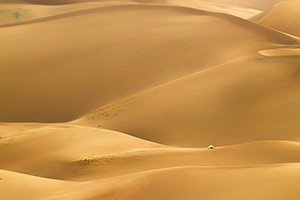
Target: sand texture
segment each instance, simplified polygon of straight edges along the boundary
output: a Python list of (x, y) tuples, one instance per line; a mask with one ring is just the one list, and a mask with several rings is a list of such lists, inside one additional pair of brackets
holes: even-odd
[(300, 1), (261, 0), (90, 0), (0, 0), (0, 200), (205, 200), (300, 200), (300, 58)]

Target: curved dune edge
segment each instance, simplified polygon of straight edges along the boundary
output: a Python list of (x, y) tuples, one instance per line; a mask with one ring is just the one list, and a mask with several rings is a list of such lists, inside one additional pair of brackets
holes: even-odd
[(26, 2), (20, 3), (2, 4), (0, 15), (0, 25), (4, 26), (7, 25), (20, 23), (25, 21), (29, 21), (35, 19), (43, 18), (51, 16), (60, 15), (64, 13), (71, 13), (75, 11), (88, 9), (100, 7), (108, 7), (120, 5), (130, 5), (134, 4), (141, 5), (145, 4), (154, 5), (163, 5), (180, 6), (187, 7), (209, 11), (231, 14), (235, 16), (247, 19), (257, 15), (260, 11), (252, 9), (238, 7), (234, 6), (213, 3), (202, 1), (201, 3), (197, 0), (187, 0), (183, 2), (178, 0), (158, 1), (148, 2), (144, 1), (124, 0), (120, 1), (116, 0), (112, 0), (108, 1), (92, 1), (66, 4), (50, 5), (26, 4)]
[[(300, 38), (293, 35), (245, 20), (257, 10), (232, 6), (227, 4), (264, 8), (281, 0), (212, 0), (207, 3), (197, 0), (0, 0), (0, 21), (11, 20), (18, 22), (0, 26), (0, 200), (249, 200), (299, 200), (300, 172), (300, 118)], [(10, 5), (4, 3), (16, 3), (10, 13), (5, 12)], [(262, 18), (266, 11), (252, 19)], [(2, 20), (3, 10), (8, 19)], [(212, 2), (225, 2), (227, 5)]]
[[(262, 200), (267, 198), (271, 195), (276, 197), (287, 196), (292, 200), (296, 200), (299, 194), (299, 190), (294, 186), (300, 184), (300, 164), (279, 164), (275, 165), (267, 165), (248, 167), (197, 167), (191, 166), (171, 168), (148, 171), (96, 181), (84, 182), (70, 182), (56, 181), (19, 174), (0, 170), (0, 174), (3, 178), (0, 183), (4, 187), (0, 187), (0, 191), (5, 200), (10, 199), (17, 199), (30, 192), (32, 200), (58, 199), (67, 200), (92, 199), (98, 199), (109, 200), (119, 198), (126, 200), (153, 199), (162, 200), (170, 198), (172, 199), (189, 197), (189, 199), (194, 200), (199, 199), (199, 196), (207, 198), (224, 199), (230, 198), (236, 200), (246, 197), (250, 199), (257, 199)], [(265, 189), (258, 191), (257, 187)]]
[[(271, 8), (275, 5), (280, 2), (284, 2), (289, 0), (250, 0), (252, 1), (244, 0), (205, 0), (207, 1), (219, 3), (233, 5), (241, 7), (251, 8), (255, 9), (262, 10), (262, 11), (267, 10)], [(299, 3), (299, 0), (295, 0), (293, 1), (298, 1)]]
[[(0, 55), (0, 81), (1, 98), (0, 121), (37, 122), (61, 122), (73, 120), (98, 107), (181, 77), (225, 62), (232, 59), (253, 54), (262, 49), (271, 48), (275, 45), (282, 44), (297, 44), (296, 40), (288, 36), (236, 17), (224, 14), (207, 12), (189, 8), (183, 8), (168, 6), (122, 6), (90, 10), (59, 18), (11, 27), (3, 27), (0, 36), (3, 40), (0, 49), (5, 53)], [(10, 54), (16, 56), (18, 60), (9, 59)], [(115, 26), (107, 26), (108, 19)], [(250, 44), (243, 41), (254, 40)], [(163, 23), (156, 23), (162, 19)], [(212, 40), (207, 40), (208, 35)], [(32, 51), (27, 51), (29, 46)], [(122, 76), (126, 72), (128, 76)], [(233, 33), (236, 37), (232, 37)]]
[(180, 6), (187, 7), (214, 12), (217, 12), (229, 14), (234, 16), (239, 17), (246, 19), (248, 19), (256, 15), (262, 11), (258, 10), (242, 7), (235, 6), (227, 4), (216, 3), (208, 1), (192, 0), (187, 0), (183, 1), (179, 0), (167, 0), (163, 1), (159, 0), (150, 0), (152, 1), (146, 0), (132, 0), (133, 2), (142, 3), (140, 4), (159, 5), (167, 5)]
[(96, 8), (119, 5), (130, 4), (130, 1), (125, 0), (121, 2), (116, 0), (106, 1), (85, 2), (73, 4), (55, 5), (46, 5), (24, 4), (1, 4), (0, 2), (1, 7), (0, 18), (0, 27), (22, 24), (34, 20), (46, 19), (45, 18), (58, 16), (82, 10), (86, 10)]
[[(294, 119), (299, 117), (299, 95), (298, 73), (300, 61), (298, 57), (285, 57), (271, 60), (261, 56), (253, 56), (240, 59), (199, 72), (159, 86), (136, 95), (134, 97), (105, 106), (76, 122), (85, 124), (100, 125), (105, 128), (116, 130), (149, 140), (169, 145), (190, 146), (205, 146), (209, 143), (220, 145), (250, 142), (250, 141), (280, 139), (300, 141), (299, 134), (300, 128), (298, 124), (294, 123)], [(131, 125), (130, 121), (139, 122)], [(293, 99), (293, 103), (286, 103)], [(284, 114), (284, 120), (281, 119)]]
[(300, 25), (299, 21), (300, 17), (299, 13), (300, 7), (300, 1), (285, 1), (275, 4), (272, 9), (265, 13), (260, 17), (257, 18), (257, 23), (261, 25), (285, 32), (298, 37), (300, 36)]
[(80, 165), (80, 160), (70, 164), (77, 167), (72, 173), (81, 175), (72, 177), (71, 180), (89, 180), (100, 179), (151, 170), (163, 169), (173, 167), (193, 166), (210, 167), (251, 167), (269, 164), (292, 163), (300, 163), (300, 143), (287, 141), (261, 141), (261, 142), (230, 146), (222, 147), (218, 147), (214, 150), (191, 148), (164, 148), (142, 149), (112, 155), (111, 160), (108, 160), (108, 156), (96, 156), (85, 166)]
[(0, 141), (0, 146), (2, 154), (0, 158), (0, 168), (3, 169), (44, 177), (49, 177), (61, 180), (70, 180), (83, 181), (100, 179), (150, 170), (179, 166), (193, 165), (194, 166), (248, 166), (265, 164), (288, 163), (300, 162), (300, 143), (291, 141), (264, 141), (226, 146), (217, 147), (213, 150), (202, 148), (180, 148), (160, 145), (120, 133), (102, 129), (85, 127), (67, 124), (45, 124), (45, 127), (38, 127), (44, 125), (32, 124), (38, 128), (33, 128), (24, 130), (21, 128), (25, 124), (20, 124), (19, 130), (8, 129), (15, 124), (5, 124), (7, 128), (1, 129), (4, 133)]
[(216, 12), (197, 9), (190, 7), (179, 6), (169, 5), (159, 5), (152, 4), (148, 5), (142, 4), (130, 4), (128, 5), (120, 5), (103, 7), (93, 8), (82, 10), (75, 11), (68, 13), (59, 14), (54, 16), (44, 17), (40, 19), (36, 19), (30, 20), (24, 22), (7, 24), (5, 25), (0, 25), (0, 27), (7, 27), (34, 23), (48, 21), (61, 19), (79, 15), (85, 15), (90, 13), (94, 13), (100, 11), (113, 11), (117, 9), (156, 9), (154, 8), (161, 9), (169, 9), (181, 13), (191, 15), (205, 15), (212, 16), (229, 20), (233, 23), (238, 26), (244, 27), (248, 27), (249, 29), (259, 31), (270, 37), (276, 38), (280, 40), (287, 40), (284, 42), (288, 44), (299, 43), (295, 38), (291, 37), (287, 34), (262, 26), (252, 22), (229, 14)]
[(286, 48), (282, 48), (280, 49), (275, 49), (263, 50), (259, 51), (259, 54), (267, 57), (289, 57), (300, 56), (300, 49), (292, 49)]

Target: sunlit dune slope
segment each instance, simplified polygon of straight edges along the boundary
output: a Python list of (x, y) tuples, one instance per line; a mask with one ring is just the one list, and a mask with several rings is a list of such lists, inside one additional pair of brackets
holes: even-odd
[(299, 37), (300, 35), (300, 1), (287, 1), (276, 4), (270, 12), (265, 13), (265, 15), (258, 20), (257, 23), (261, 25), (276, 29), (285, 32)]
[(0, 0), (1, 9), (0, 12), (0, 25), (2, 25), (14, 23), (18, 23), (31, 20), (36, 19), (68, 13), (80, 10), (85, 10), (91, 8), (107, 7), (112, 6), (120, 5), (141, 4), (168, 5), (181, 6), (194, 8), (204, 10), (225, 13), (244, 18), (250, 18), (257, 15), (260, 11), (252, 9), (239, 7), (228, 5), (218, 4), (209, 2), (194, 0), (187, 0), (183, 1), (179, 0), (168, 0), (164, 1), (158, 0), (149, 1), (145, 0), (140, 1), (132, 0), (105, 0), (107, 1), (99, 0), (95, 0), (83, 1), (79, 0), (69, 1), (36, 1), (35, 0), (36, 4), (30, 4), (34, 1), (4, 1), (4, 2)]
[[(63, 14), (70, 13), (80, 10), (84, 10), (94, 8), (115, 6), (117, 5), (121, 5), (140, 4), (135, 1), (125, 0), (121, 1), (115, 0), (110, 1), (95, 1), (83, 3), (78, 3), (58, 5), (47, 5), (25, 4), (24, 3), (20, 4), (14, 3), (4, 4), (0, 2), (1, 6), (0, 15), (0, 25), (5, 25), (22, 23), (22, 22), (34, 20), (52, 16), (55, 16)], [(170, 0), (168, 1), (155, 1), (150, 4), (159, 5), (169, 5), (189, 7), (209, 11), (218, 12), (230, 14), (236, 16), (247, 19), (257, 16), (260, 11), (246, 8), (242, 8), (234, 6), (219, 4), (201, 1), (193, 0), (179, 1), (181, 0)], [(145, 2), (141, 2), (141, 4), (145, 4)]]
[(59, 124), (39, 128), (27, 129), (22, 129), (18, 131), (13, 131), (9, 130), (1, 136), (0, 143), (1, 154), (0, 161), (0, 168), (5, 169), (24, 172), (35, 175), (50, 177), (68, 177), (68, 169), (65, 165), (69, 162), (77, 161), (92, 157), (95, 155), (103, 156), (104, 155), (117, 153), (125, 151), (135, 150), (141, 148), (145, 148), (164, 147), (161, 145), (142, 140), (131, 136), (116, 132), (107, 130), (92, 128), (70, 125)]
[[(286, 198), (296, 200), (300, 193), (296, 186), (300, 183), (299, 179), (300, 175), (299, 170), (299, 164), (292, 164), (290, 165), (285, 165), (248, 168), (198, 168), (192, 167), (178, 168), (154, 171), (149, 173), (141, 174), (142, 178), (136, 180), (137, 183), (132, 186), (132, 190), (125, 195), (122, 199), (129, 200), (136, 200), (143, 199), (148, 200), (155, 199), (162, 200), (170, 198), (176, 200), (185, 199), (198, 200), (200, 196), (205, 199), (228, 199), (237, 200), (242, 199), (249, 200), (256, 199), (263, 200), (269, 198), (279, 200)], [(133, 188), (139, 188), (134, 190)], [(103, 197), (101, 195), (97, 197)]]
[(188, 7), (204, 10), (208, 11), (225, 13), (247, 19), (252, 17), (261, 12), (258, 10), (243, 7), (239, 7), (231, 5), (226, 4), (214, 3), (209, 1), (191, 0), (183, 0), (185, 1), (179, 0), (132, 0), (132, 2), (141, 3), (146, 4), (144, 3), (151, 4), (155, 4), (170, 5)]
[(68, 0), (0, 0), (0, 200), (186, 200), (300, 200), (300, 110), (300, 37), (300, 11), (300, 0), (289, 1), (277, 0)]
[(278, 49), (274, 49), (264, 50), (259, 51), (260, 54), (264, 56), (271, 57), (299, 57), (300, 55), (300, 48), (282, 48)]
[[(187, 198), (191, 200), (198, 200), (200, 196), (205, 199), (228, 199), (237, 200), (242, 199), (249, 200), (256, 199), (261, 200), (270, 199), (279, 200), (286, 199), (297, 200), (299, 195), (298, 185), (300, 184), (300, 169), (299, 164), (284, 164), (277, 165), (250, 167), (220, 167), (191, 167), (171, 168), (145, 172), (96, 181), (88, 182), (65, 182), (39, 178), (8, 172), (1, 170), (0, 174), (3, 178), (0, 184), (7, 187), (0, 187), (0, 191), (4, 198), (3, 200), (7, 200), (20, 198), (22, 194), (31, 194), (31, 200), (39, 199), (46, 200), (54, 199), (69, 200), (76, 200), (87, 199), (94, 200), (98, 199), (109, 200), (117, 199), (132, 200), (138, 200), (142, 199), (149, 200), (155, 199), (160, 200), (170, 199), (178, 200)], [(15, 188), (14, 192), (10, 192), (9, 188)]]
[(206, 146), (211, 143), (217, 145), (232, 144), (252, 141), (276, 139), (299, 140), (300, 124), (296, 121), (300, 116), (300, 94), (296, 91), (300, 90), (299, 79), (300, 56), (285, 56), (273, 57), (258, 55), (247, 57), (200, 72), (152, 89), (123, 101), (114, 103), (99, 109), (90, 115), (78, 121), (86, 124), (90, 122), (103, 127), (131, 134), (138, 137), (166, 144), (186, 146)]
[(95, 156), (88, 165), (83, 165), (78, 161), (72, 163), (72, 168), (69, 170), (73, 176), (67, 177), (68, 179), (79, 180), (92, 180), (101, 178), (112, 177), (127, 174), (170, 167), (187, 166), (248, 166), (283, 163), (300, 163), (300, 147), (299, 143), (284, 141), (261, 141), (263, 142), (250, 143), (232, 146), (218, 147), (214, 150), (204, 149), (172, 148), (154, 148), (114, 154), (112, 159), (108, 161), (106, 156)]
[(115, 132), (106, 130), (61, 124), (41, 128), (17, 131), (4, 135), (0, 141), (0, 146), (2, 155), (0, 159), (0, 168), (43, 177), (48, 177), (65, 180), (93, 180), (149, 170), (171, 167), (182, 166), (242, 166), (253, 165), (300, 162), (300, 147), (299, 143), (286, 141), (266, 141), (230, 146), (221, 147), (217, 146), (215, 150), (186, 148), (179, 148), (164, 146), (139, 139)]
[[(295, 40), (287, 36), (252, 23), (229, 15), (208, 12), (187, 8), (156, 6), (117, 6), (119, 7), (102, 8), (79, 12), (62, 17), (38, 21), (17, 26), (2, 27), (0, 33), (0, 93), (0, 121), (41, 121), (52, 122), (72, 120), (97, 107), (157, 85), (238, 57), (248, 55), (263, 49), (270, 48), (277, 43), (294, 44)], [(244, 41), (252, 41), (250, 44)]]
[[(264, 11), (265, 10), (269, 9), (277, 3), (285, 1), (288, 1), (286, 0), (206, 0), (206, 1), (219, 3), (233, 5), (237, 6), (242, 7), (252, 8)], [(294, 0), (299, 2), (300, 2), (299, 0)]]
[(12, 172), (3, 170), (0, 169), (0, 175), (1, 179), (0, 182), (0, 186), (1, 200), (11, 200), (24, 199), (39, 200), (47, 197), (48, 196), (52, 196), (52, 193), (56, 191), (61, 191), (69, 186), (75, 186), (76, 184), (74, 183), (43, 178)]

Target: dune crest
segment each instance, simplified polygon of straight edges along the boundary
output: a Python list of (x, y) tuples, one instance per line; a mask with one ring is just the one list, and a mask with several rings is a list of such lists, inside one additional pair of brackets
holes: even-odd
[[(6, 4), (2, 3), (0, 13), (0, 26), (15, 25), (24, 22), (51, 17), (68, 13), (72, 13), (77, 11), (105, 7), (112, 7), (120, 5), (137, 5), (148, 4), (157, 5), (180, 6), (203, 10), (230, 14), (239, 17), (247, 19), (257, 15), (260, 11), (254, 9), (244, 8), (234, 6), (219, 4), (209, 2), (194, 0), (187, 0), (185, 1), (175, 0), (159, 1), (161, 0), (147, 1), (124, 0), (120, 1), (116, 0), (103, 1), (95, 0), (90, 1), (76, 1), (76, 3), (63, 3), (63, 1), (55, 1), (61, 4), (46, 4), (50, 1), (45, 1), (39, 3), (33, 4), (29, 4), (25, 1), (15, 1), (6, 2)], [(42, 3), (45, 2), (46, 5)]]
[(300, 35), (300, 1), (285, 1), (275, 5), (269, 12), (265, 13), (264, 14), (257, 22), (257, 23), (261, 25), (279, 30), (299, 37)]
[[(268, 49), (275, 45), (282, 44), (296, 44), (296, 40), (288, 36), (236, 17), (220, 13), (214, 13), (190, 8), (166, 6), (146, 6), (130, 5), (88, 10), (58, 17), (21, 25), (1, 28), (1, 45), (0, 50), (5, 53), (0, 55), (0, 104), (0, 121), (37, 122), (61, 122), (73, 120), (98, 107), (169, 81), (176, 79), (194, 72), (203, 70), (233, 59), (253, 54), (262, 49)], [(11, 60), (9, 55), (17, 56), (19, 60)], [(245, 39), (256, 41), (251, 43), (244, 43)], [(114, 25), (107, 26), (108, 21)]]
[(299, 58), (300, 54), (300, 49), (287, 49), (283, 48), (281, 49), (277, 49), (263, 50), (259, 51), (260, 54), (264, 56), (271, 57), (283, 57), (294, 56), (298, 56)]
[(300, 170), (300, 40), (298, 32), (299, 0), (290, 1), (278, 0), (0, 0), (0, 200), (198, 200), (202, 199), (227, 200), (299, 200)]
[[(250, 0), (252, 1), (244, 0), (207, 0), (210, 1), (218, 3), (233, 5), (243, 7), (251, 8), (261, 10), (263, 11), (271, 8), (276, 4), (281, 2), (290, 1), (288, 0)], [(299, 0), (293, 0), (299, 2), (300, 2)]]
[[(299, 117), (299, 94), (295, 91), (299, 90), (298, 76), (300, 57), (277, 57), (273, 59), (257, 55), (226, 63), (165, 84), (139, 94), (125, 102), (116, 102), (97, 111), (82, 120), (86, 120), (95, 125), (101, 124), (102, 127), (128, 133), (141, 138), (169, 145), (192, 146), (199, 146), (204, 147), (208, 144), (223, 145), (248, 142), (259, 140), (280, 139), (294, 140), (299, 141), (299, 134), (300, 128), (298, 123), (294, 123), (294, 119)], [(129, 121), (138, 122), (133, 124)], [(103, 112), (107, 114), (101, 116)], [(281, 116), (285, 116), (283, 120)]]
[[(16, 199), (22, 197), (18, 191), (34, 192), (35, 194), (31, 196), (31, 200), (43, 199), (41, 200), (60, 199), (68, 200), (91, 199), (100, 199), (109, 200), (117, 198), (121, 198), (125, 200), (138, 200), (142, 198), (147, 200), (153, 197), (158, 200), (163, 200), (168, 198), (177, 199), (188, 198), (192, 200), (196, 200), (201, 196), (207, 198), (217, 198), (215, 199), (229, 198), (235, 200), (242, 199), (256, 199), (263, 200), (268, 198), (272, 198), (280, 200), (283, 197), (288, 197), (289, 199), (296, 200), (300, 192), (295, 185), (299, 185), (300, 176), (299, 171), (299, 164), (285, 164), (281, 165), (275, 165), (254, 167), (238, 168), (195, 167), (191, 166), (185, 167), (171, 168), (151, 171), (95, 181), (82, 183), (70, 182), (59, 182), (55, 183), (51, 180), (32, 177), (3, 171), (0, 171), (4, 178), (0, 184), (3, 184), (5, 179), (8, 187), (13, 187), (19, 189), (13, 193), (8, 193), (6, 189), (0, 187), (0, 192), (11, 199)], [(27, 185), (27, 189), (21, 189), (21, 187), (16, 187), (16, 182), (7, 181), (10, 177), (14, 177), (14, 180), (19, 179), (30, 183), (34, 181), (40, 183), (40, 185)], [(271, 185), (265, 180), (273, 180)], [(287, 193), (285, 188), (292, 188)], [(212, 190), (220, 192), (211, 193)], [(49, 193), (48, 197), (42, 196)], [(257, 190), (258, 187), (264, 190)], [(155, 193), (152, 191), (161, 191)]]

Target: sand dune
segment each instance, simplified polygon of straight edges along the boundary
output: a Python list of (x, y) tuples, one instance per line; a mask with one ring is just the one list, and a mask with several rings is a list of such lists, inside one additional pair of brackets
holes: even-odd
[(299, 37), (300, 35), (300, 11), (299, 13), (300, 7), (300, 1), (285, 1), (275, 5), (269, 12), (266, 13), (256, 22), (262, 25), (282, 31)]
[(214, 3), (209, 1), (191, 0), (187, 0), (183, 1), (179, 0), (133, 0), (131, 1), (141, 3), (156, 4), (167, 5), (180, 6), (189, 7), (208, 11), (224, 13), (230, 14), (236, 16), (247, 19), (252, 17), (261, 12), (258, 10), (243, 7), (239, 7), (226, 4)]
[[(34, 4), (29, 4), (25, 1), (7, 2), (7, 4), (2, 3), (0, 13), (0, 25), (16, 24), (22, 22), (53, 16), (94, 8), (107, 7), (115, 6), (120, 5), (143, 4), (164, 5), (181, 6), (204, 10), (209, 11), (225, 13), (244, 18), (248, 19), (257, 15), (260, 11), (252, 9), (214, 3), (202, 1), (194, 0), (187, 0), (183, 1), (179, 0), (175, 0), (159, 1), (161, 0), (147, 1), (124, 0), (120, 1), (118, 0), (114, 0), (104, 1), (95, 0), (93, 1), (73, 1), (78, 3), (71, 3), (54, 5)], [(58, 2), (63, 3), (62, 0)], [(45, 2), (50, 2), (48, 1), (42, 1)]]
[(70, 171), (69, 177), (60, 176), (58, 178), (70, 180), (92, 180), (118, 176), (128, 174), (150, 170), (155, 170), (164, 168), (184, 166), (217, 166), (221, 167), (228, 166), (252, 166), (268, 164), (289, 163), (299, 163), (300, 159), (299, 155), (300, 149), (299, 143), (283, 141), (262, 141), (264, 142), (245, 144), (234, 146), (217, 147), (217, 150), (178, 148), (161, 148), (143, 149), (115, 154), (111, 155), (111, 159), (107, 156), (95, 156), (89, 164), (83, 166), (81, 161), (74, 161), (70, 163), (68, 171)]
[[(184, 167), (178, 168), (173, 168), (151, 171), (90, 182), (75, 183), (73, 182), (58, 182), (54, 183), (54, 181), (7, 172), (0, 171), (1, 174), (4, 178), (0, 184), (7, 183), (7, 189), (0, 188), (1, 193), (8, 198), (3, 200), (20, 198), (20, 193), (29, 192), (35, 192), (31, 197), (32, 200), (39, 199), (58, 199), (67, 200), (92, 199), (90, 200), (102, 199), (106, 200), (119, 199), (129, 200), (150, 199), (154, 198), (159, 200), (170, 199), (180, 199), (187, 198), (193, 200), (199, 199), (199, 197), (205, 198), (222, 199), (257, 199), (262, 200), (272, 198), (270, 199), (281, 200), (285, 198), (296, 200), (299, 195), (298, 185), (300, 184), (299, 164), (286, 164), (282, 165), (275, 165), (255, 167), (223, 168)], [(27, 187), (14, 181), (8, 179), (13, 178), (16, 180), (23, 180), (27, 182)], [(32, 181), (40, 184), (31, 185)], [(13, 193), (9, 188), (16, 188)], [(46, 197), (40, 194), (51, 194)]]
[(271, 57), (299, 57), (300, 55), (300, 48), (293, 49), (287, 48), (283, 48), (279, 49), (275, 49), (265, 50), (259, 51), (260, 54), (264, 56)]
[(4, 4), (9, 3), (19, 3), (30, 4), (47, 5), (57, 5), (68, 4), (84, 2), (102, 1), (109, 1), (107, 0), (0, 0), (0, 3)]
[(66, 169), (68, 162), (78, 161), (82, 161), (87, 158), (94, 157), (94, 155), (104, 155), (117, 153), (142, 148), (162, 147), (162, 145), (149, 142), (120, 133), (112, 131), (64, 124), (59, 124), (38, 128), (21, 130), (3, 134), (0, 143), (1, 152), (0, 163), (0, 168), (20, 172), (25, 172), (29, 174), (47, 177), (69, 177)]
[[(289, 0), (250, 0), (252, 1), (244, 0), (207, 0), (207, 1), (219, 3), (233, 5), (237, 6), (242, 7), (252, 8), (260, 10), (265, 10), (270, 8), (276, 4), (277, 3), (287, 1)], [(299, 2), (299, 0), (294, 0), (297, 1)]]
[(298, 200), (300, 181), (300, 96), (299, 92), (300, 46), (298, 19), (299, 1), (265, 0), (214, 0), (208, 1), (184, 0), (0, 0), (0, 189), (0, 200), (196, 200), (203, 199), (226, 200)]
[(70, 125), (71, 124), (59, 124), (37, 128), (18, 131), (14, 131), (10, 130), (1, 138), (0, 145), (2, 155), (0, 159), (0, 168), (7, 170), (19, 172), (42, 177), (54, 178), (61, 180), (68, 180), (85, 181), (112, 177), (139, 172), (163, 168), (183, 166), (247, 166), (267, 164), (290, 163), (295, 163), (300, 162), (300, 147), (299, 143), (286, 141), (266, 141), (221, 147), (217, 146), (217, 149), (212, 150), (197, 148), (178, 148), (161, 145), (149, 142), (120, 133), (107, 130)]
[(2, 4), (0, 12), (0, 26), (11, 24), (16, 24), (27, 21), (59, 15), (87, 9), (105, 7), (109, 6), (122, 5), (128, 4), (131, 2), (125, 0), (121, 1), (115, 0), (108, 1), (102, 1), (82, 3), (78, 4), (52, 5), (40, 5), (20, 3), (15, 3), (11, 2), (7, 4)]
[(285, 139), (299, 141), (300, 125), (293, 120), (299, 118), (299, 94), (295, 91), (299, 91), (299, 75), (300, 57), (264, 57), (256, 55), (227, 63), (216, 67), (208, 69), (155, 88), (139, 94), (125, 102), (117, 102), (101, 109), (90, 115), (88, 121), (97, 124), (101, 124), (103, 127), (131, 134), (138, 137), (165, 144), (174, 145), (204, 147), (211, 143), (217, 145), (241, 143), (259, 140)]
[(2, 170), (0, 170), (0, 175), (1, 179), (0, 182), (0, 186), (1, 200), (10, 200), (25, 199), (29, 199), (34, 200), (41, 199), (47, 196), (53, 196), (50, 194), (58, 190), (62, 190), (68, 186), (76, 185), (70, 182), (60, 181), (51, 179), (47, 179), (18, 173)]
[[(156, 6), (121, 6), (117, 7), (96, 9), (54, 19), (16, 26), (1, 28), (1, 44), (0, 67), (0, 102), (2, 106), (0, 110), (0, 121), (39, 121), (54, 122), (71, 120), (84, 114), (92, 109), (157, 85), (238, 57), (248, 55), (263, 49), (269, 48), (278, 43), (295, 43), (295, 39), (232, 16), (201, 11), (187, 8)], [(8, 55), (13, 55), (19, 59), (11, 59)], [(253, 43), (244, 43), (249, 39)]]

